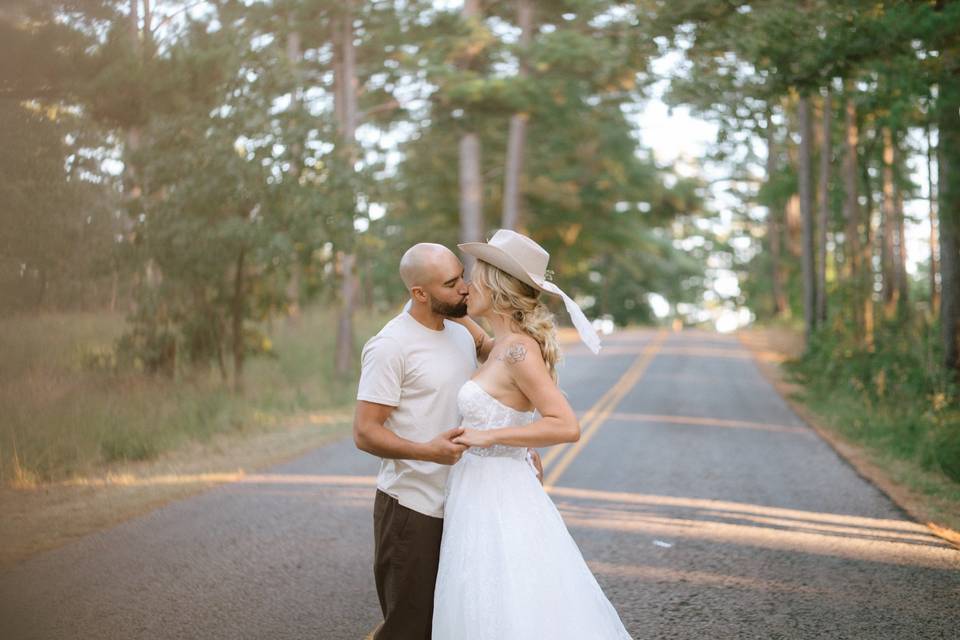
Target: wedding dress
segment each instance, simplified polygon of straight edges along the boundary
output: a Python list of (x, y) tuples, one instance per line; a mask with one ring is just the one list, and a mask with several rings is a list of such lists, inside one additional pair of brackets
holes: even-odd
[[(497, 445), (486, 448), (470, 448), (452, 468), (447, 481), (443, 534), (434, 603), (432, 640), (518, 640), (532, 638), (583, 640), (630, 639), (618, 615), (602, 591), (549, 496), (542, 487), (525, 448)], [(535, 412), (520, 412), (499, 402), (471, 379), (459, 389), (458, 402), (463, 426), (480, 429), (525, 425), (535, 420)]]

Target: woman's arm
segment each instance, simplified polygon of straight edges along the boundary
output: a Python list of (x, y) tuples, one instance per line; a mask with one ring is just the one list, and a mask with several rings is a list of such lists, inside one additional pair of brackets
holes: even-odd
[(485, 447), (497, 444), (520, 447), (539, 447), (578, 441), (580, 436), (580, 425), (575, 413), (566, 398), (549, 375), (536, 341), (526, 336), (511, 339), (503, 357), (516, 385), (531, 402), (540, 414), (542, 418), (527, 425), (516, 427), (507, 427), (485, 430), (465, 429), (464, 433), (452, 441), (469, 446)]
[(468, 316), (464, 316), (461, 318), (449, 318), (467, 328), (474, 340), (477, 354), (478, 362), (482, 363), (485, 362), (494, 345), (494, 338), (490, 337), (482, 327), (478, 323)]

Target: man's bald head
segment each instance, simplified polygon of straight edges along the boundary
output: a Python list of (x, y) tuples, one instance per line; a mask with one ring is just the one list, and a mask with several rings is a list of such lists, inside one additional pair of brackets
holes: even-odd
[(424, 287), (438, 282), (442, 282), (452, 276), (456, 277), (462, 271), (462, 266), (459, 260), (451, 250), (441, 244), (431, 243), (419, 243), (407, 249), (400, 262), (400, 275), (408, 290), (416, 286)]

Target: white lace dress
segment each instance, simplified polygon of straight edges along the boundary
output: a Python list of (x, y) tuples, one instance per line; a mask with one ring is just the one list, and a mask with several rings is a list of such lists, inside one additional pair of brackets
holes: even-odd
[[(470, 448), (452, 468), (447, 482), (443, 535), (434, 604), (432, 640), (517, 640), (531, 638), (583, 640), (630, 639), (617, 613), (603, 593), (553, 503), (537, 479), (525, 448), (496, 445), (488, 448)], [(488, 428), (526, 425), (534, 420), (534, 412), (524, 413), (503, 405), (471, 380), (461, 387), (458, 398), (463, 427)]]

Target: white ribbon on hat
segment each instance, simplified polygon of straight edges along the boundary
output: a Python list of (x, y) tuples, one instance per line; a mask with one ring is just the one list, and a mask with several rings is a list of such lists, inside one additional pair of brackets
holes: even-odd
[(552, 282), (544, 281), (541, 286), (544, 290), (559, 296), (562, 298), (566, 309), (582, 341), (594, 354), (598, 354), (601, 348), (600, 339), (590, 322), (586, 317), (577, 303)]

